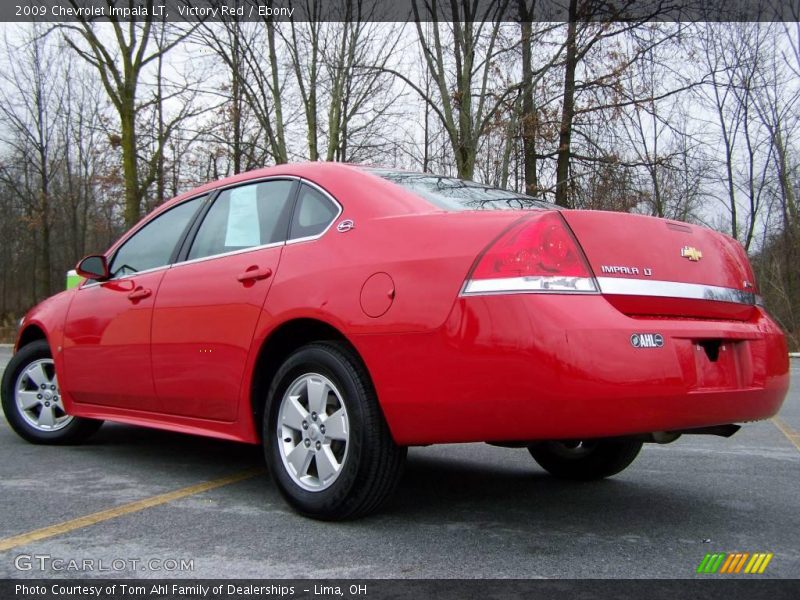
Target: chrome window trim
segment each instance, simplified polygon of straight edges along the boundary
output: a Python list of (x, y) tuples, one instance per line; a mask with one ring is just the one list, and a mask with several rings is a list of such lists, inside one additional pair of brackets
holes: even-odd
[(594, 278), (588, 277), (542, 276), (528, 277), (495, 278), (489, 279), (470, 279), (465, 282), (460, 295), (465, 296), (526, 293), (573, 294), (599, 294)]
[(602, 277), (598, 277), (597, 280), (602, 294), (643, 296), (716, 301), (748, 305), (763, 305), (761, 297), (753, 293), (733, 288), (701, 284), (686, 283), (661, 280), (650, 280)]
[(175, 263), (171, 266), (177, 267), (182, 265), (249, 252), (319, 239), (330, 229), (343, 212), (343, 206), (329, 193), (323, 188), (311, 181), (298, 176), (282, 175), (275, 175), (230, 185), (212, 190), (216, 193), (215, 202), (221, 193), (233, 188), (279, 180), (291, 180), (307, 184), (317, 190), (330, 200), (337, 207), (338, 211), (331, 221), (323, 231), (317, 235), (285, 240), (268, 244), (196, 258)]
[(169, 268), (177, 268), (184, 265), (193, 264), (210, 260), (232, 256), (272, 248), (284, 246), (286, 244), (285, 240), (280, 242), (277, 242), (230, 251), (223, 253), (215, 254), (174, 263)]
[(269, 244), (261, 245), (208, 256), (179, 262), (129, 274), (118, 278), (83, 285), (78, 289), (82, 289), (99, 285), (104, 283), (122, 281), (134, 277), (164, 269), (177, 268), (186, 265), (241, 254), (272, 248), (284, 246), (286, 242), (277, 242)]
[(78, 287), (77, 291), (94, 287), (107, 283), (125, 281), (131, 278), (171, 268), (174, 265), (169, 264), (128, 274), (117, 278), (112, 278), (102, 281), (95, 281), (91, 283), (87, 283), (85, 282)]
[[(308, 236), (300, 238), (288, 239), (291, 232), (291, 221), (289, 231), (287, 236), (286, 245), (316, 240), (325, 235), (332, 227), (335, 222), (340, 218), (343, 213), (343, 207), (336, 198), (332, 196), (329, 192), (317, 184), (307, 179), (301, 177), (300, 182), (306, 184), (320, 192), (323, 196), (327, 197), (338, 209), (337, 213), (331, 220), (322, 232), (313, 236)], [(297, 203), (293, 209), (297, 210)], [(299, 193), (297, 199), (299, 202)], [(295, 216), (293, 212), (292, 218)]]
[[(204, 193), (182, 201), (169, 209), (170, 210), (186, 202), (208, 195), (214, 195), (215, 202), (219, 194), (230, 189), (247, 185), (262, 183), (277, 180), (289, 180), (304, 183), (317, 190), (330, 200), (338, 209), (337, 213), (323, 231), (316, 235), (293, 239), (241, 249), (173, 263), (134, 273), (119, 278), (111, 279), (102, 282), (84, 283), (76, 288), (76, 291), (97, 286), (110, 281), (122, 281), (129, 278), (157, 271), (205, 261), (230, 256), (319, 239), (328, 232), (343, 213), (343, 207), (336, 198), (320, 186), (312, 181), (296, 175), (274, 175), (235, 183), (221, 187), (213, 188)], [(113, 251), (113, 255), (132, 237), (147, 224), (153, 220), (149, 219), (127, 236)]]
[(302, 181), (301, 177), (294, 175), (271, 175), (232, 183), (222, 186), (213, 188), (209, 193), (221, 193), (234, 188), (276, 180), (283, 180)]

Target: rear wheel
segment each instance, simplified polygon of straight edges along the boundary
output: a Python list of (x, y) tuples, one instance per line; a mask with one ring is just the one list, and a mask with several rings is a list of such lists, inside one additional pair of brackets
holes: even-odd
[(538, 464), (554, 476), (565, 479), (585, 481), (601, 479), (619, 473), (631, 464), (641, 450), (642, 442), (622, 439), (602, 439), (598, 440), (548, 441), (532, 445), (527, 449)]
[(265, 406), (263, 435), (266, 459), (274, 480), (289, 504), (302, 514), (319, 519), (336, 520), (360, 517), (374, 511), (393, 491), (401, 474), (407, 449), (396, 445), (392, 439), (367, 372), (356, 355), (344, 343), (320, 342), (302, 347), (290, 356), (275, 375)]
[(102, 425), (102, 421), (81, 418), (68, 415), (65, 411), (52, 357), (49, 346), (45, 340), (39, 340), (25, 346), (14, 355), (4, 371), (2, 382), (2, 407), (7, 420), (14, 431), (29, 442), (41, 444), (68, 444), (82, 441), (95, 432)]

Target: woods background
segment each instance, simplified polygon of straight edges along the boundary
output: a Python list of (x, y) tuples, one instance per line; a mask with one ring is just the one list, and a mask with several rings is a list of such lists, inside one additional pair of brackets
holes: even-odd
[[(329, 160), (368, 163), (457, 175), (540, 196), (561, 206), (635, 212), (704, 224), (736, 237), (750, 254), (767, 307), (788, 333), (793, 350), (800, 346), (800, 27), (797, 22), (661, 23), (656, 13), (625, 22), (596, 20), (601, 1), (564, 0), (567, 22), (540, 22), (535, 19), (536, 0), (506, 0), (479, 4), (469, 0), (412, 0), (413, 20), (407, 23), (372, 22), (368, 1), (336, 0), (325, 9), (339, 11), (339, 22), (278, 20), (169, 23), (160, 20), (3, 24), (0, 45), (0, 338), (13, 338), (17, 319), (35, 302), (64, 288), (65, 273), (85, 254), (105, 250), (124, 230), (161, 202), (202, 182), (283, 161)], [(322, 0), (303, 0), (309, 15), (321, 11)], [(511, 13), (516, 21), (496, 20)], [(618, 1), (620, 11), (633, 2)], [(452, 10), (460, 19), (446, 20)]]

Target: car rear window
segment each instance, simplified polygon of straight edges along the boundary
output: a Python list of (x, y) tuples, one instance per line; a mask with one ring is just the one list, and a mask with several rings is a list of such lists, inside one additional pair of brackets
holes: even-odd
[(449, 211), (485, 210), (555, 209), (555, 205), (533, 197), (489, 186), (468, 180), (422, 173), (407, 172), (378, 169), (364, 169), (371, 173), (407, 189), (441, 209)]

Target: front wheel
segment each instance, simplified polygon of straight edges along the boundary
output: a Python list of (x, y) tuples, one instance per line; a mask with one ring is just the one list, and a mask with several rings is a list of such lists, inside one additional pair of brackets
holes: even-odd
[(552, 475), (564, 479), (584, 481), (601, 479), (617, 474), (629, 466), (641, 450), (642, 442), (624, 439), (601, 439), (597, 440), (549, 441), (531, 445), (528, 449), (535, 461)]
[(393, 491), (400, 477), (407, 449), (397, 446), (392, 439), (367, 372), (358, 357), (344, 343), (320, 342), (301, 347), (286, 360), (274, 377), (265, 407), (263, 436), (267, 465), (281, 493), (291, 506), (304, 515), (325, 520), (350, 519), (363, 516), (375, 510)]
[(71, 416), (65, 412), (50, 349), (47, 341), (39, 340), (26, 345), (14, 355), (4, 371), (1, 390), (3, 411), (9, 424), (18, 435), (30, 442), (40, 444), (68, 444), (80, 442), (95, 432), (102, 425), (102, 421)]

